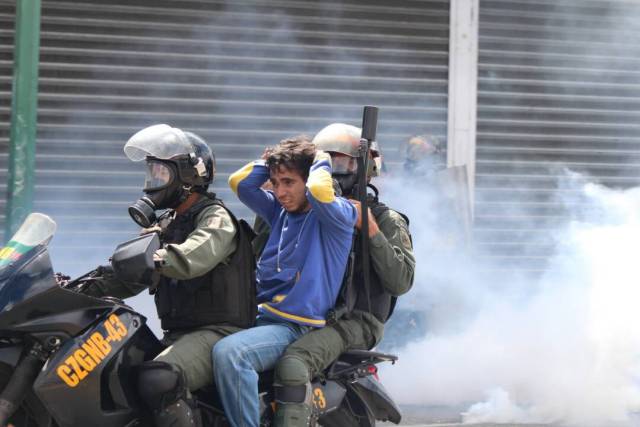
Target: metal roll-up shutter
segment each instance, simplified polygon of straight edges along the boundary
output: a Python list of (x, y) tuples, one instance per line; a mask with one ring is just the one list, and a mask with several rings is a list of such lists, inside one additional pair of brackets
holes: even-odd
[(596, 181), (609, 186), (624, 188), (640, 183), (640, 37), (640, 3), (632, 1), (483, 0), (480, 4), (476, 198), (476, 241), (499, 266), (536, 272), (544, 269), (553, 243), (550, 231), (567, 217), (555, 194), (572, 195), (570, 191), (558, 188), (559, 177), (564, 174), (563, 168), (586, 174)]
[(13, 66), (14, 23), (15, 13), (15, 3), (13, 2), (0, 2), (0, 195), (0, 242), (4, 242), (4, 230), (8, 173), (9, 137)]
[(290, 135), (302, 132), (312, 134), (333, 120), (360, 124), (363, 104), (380, 106), (379, 139), (390, 166), (398, 162), (397, 145), (410, 134), (426, 132), (446, 135), (449, 1), (431, 0), (320, 2), (314, 1), (268, 0), (112, 0), (42, 0), (42, 11), (36, 209), (51, 214), (60, 226), (55, 248), (64, 249), (67, 262), (87, 266), (87, 252), (105, 259), (116, 244), (137, 231), (125, 208), (140, 195), (143, 166), (129, 162), (121, 151), (126, 138), (145, 126), (163, 122), (199, 133), (209, 142), (217, 155), (218, 169), (214, 190), (239, 214), (249, 216), (226, 187), (228, 174), (261, 153), (264, 147)]

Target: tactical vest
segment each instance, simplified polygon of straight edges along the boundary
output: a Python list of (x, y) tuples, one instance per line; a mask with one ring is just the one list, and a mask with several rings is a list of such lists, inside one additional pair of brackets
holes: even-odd
[[(372, 260), (370, 259), (369, 267), (370, 271), (369, 278), (369, 292), (371, 304), (371, 312), (380, 322), (385, 323), (393, 313), (397, 298), (386, 291), (374, 269)], [(353, 279), (351, 289), (346, 291), (351, 293), (350, 299), (354, 300), (353, 309), (367, 312), (369, 309), (364, 284), (362, 262), (362, 250), (359, 235), (353, 240), (356, 246)], [(384, 213), (389, 212), (390, 208), (377, 200), (377, 198), (369, 198), (368, 205), (377, 222)], [(409, 224), (408, 218), (403, 214), (398, 212), (405, 220)]]
[(207, 194), (186, 212), (176, 217), (163, 232), (163, 243), (182, 243), (196, 227), (196, 220), (199, 213), (209, 206), (216, 205), (223, 207), (231, 217), (236, 229), (236, 249), (229, 259), (220, 263), (210, 271), (199, 277), (187, 280), (178, 280), (163, 276), (155, 292), (155, 301), (163, 330), (173, 330), (190, 329), (210, 325), (231, 325), (245, 328), (254, 325), (256, 314), (255, 263), (250, 242), (254, 233), (245, 221), (239, 220), (212, 194)]

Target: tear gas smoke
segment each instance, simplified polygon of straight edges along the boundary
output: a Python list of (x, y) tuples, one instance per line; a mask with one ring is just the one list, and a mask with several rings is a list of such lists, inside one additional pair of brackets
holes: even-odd
[[(126, 208), (139, 197), (143, 178), (142, 166), (128, 161), (121, 152), (125, 141), (138, 130), (153, 124), (164, 123), (195, 132), (207, 140), (218, 157), (218, 172), (212, 188), (239, 217), (254, 217), (231, 192), (225, 181), (229, 173), (261, 154), (265, 147), (293, 134), (314, 133), (334, 120), (358, 124), (364, 104), (379, 105), (384, 112), (378, 135), (384, 136), (387, 159), (393, 158), (393, 141), (413, 132), (446, 132), (448, 3), (435, 2), (427, 7), (408, 0), (389, 5), (306, 2), (186, 2), (164, 2), (161, 7), (151, 2), (75, 2), (73, 7), (51, 1), (44, 7), (41, 57), (35, 210), (51, 215), (60, 228), (51, 246), (54, 269), (75, 276), (106, 262), (117, 244), (138, 234)], [(145, 292), (127, 302), (148, 315), (155, 332), (160, 333), (152, 298)]]
[[(574, 212), (573, 220), (553, 233), (557, 243), (550, 268), (542, 278), (534, 281), (518, 276), (492, 275), (495, 266), (475, 262), (448, 239), (433, 231), (444, 225), (440, 201), (402, 182), (402, 191), (393, 191), (398, 180), (388, 179), (382, 191), (382, 202), (409, 215), (418, 261), (415, 290), (400, 300), (400, 309), (422, 313), (427, 336), (400, 349), (400, 363), (381, 375), (395, 397), (405, 403), (445, 405), (467, 404), (464, 421), (561, 421), (582, 425), (631, 424), (630, 413), (639, 406), (640, 397), (636, 386), (638, 339), (632, 328), (640, 316), (635, 311), (633, 245), (639, 238), (635, 215), (640, 196), (636, 190), (618, 192), (570, 180), (569, 187), (581, 196), (581, 210)], [(143, 126), (165, 121), (190, 130), (215, 132), (221, 139), (209, 141), (233, 154), (224, 168), (228, 172), (278, 139), (303, 130), (311, 134), (334, 119), (357, 124), (362, 104), (371, 103), (382, 107), (380, 139), (387, 160), (395, 160), (394, 140), (415, 133), (445, 133), (446, 93), (433, 89), (447, 85), (446, 53), (430, 51), (447, 42), (447, 8), (438, 13), (419, 6), (393, 8), (395, 24), (388, 34), (379, 29), (350, 44), (347, 32), (321, 27), (328, 40), (306, 30), (307, 23), (274, 8), (265, 18), (262, 8), (251, 14), (250, 5), (231, 3), (183, 26), (184, 32), (193, 26), (196, 45), (182, 46), (180, 34), (149, 31), (148, 37), (168, 40), (154, 49), (147, 41), (110, 29), (128, 41), (113, 48), (126, 54), (87, 60), (86, 80), (122, 80), (115, 87), (128, 96), (116, 96), (111, 87), (78, 89), (82, 96), (72, 102), (62, 127), (57, 116), (40, 115), (39, 154), (69, 155), (57, 141), (93, 141), (83, 154), (102, 164), (104, 154), (119, 155), (125, 139)], [(54, 242), (61, 242), (53, 256), (54, 267), (69, 247), (82, 246), (82, 252), (70, 250), (74, 268), (87, 269), (106, 262), (117, 240), (107, 233), (98, 248), (86, 245), (89, 233), (106, 227), (119, 237), (136, 229), (124, 230), (120, 221), (102, 219), (73, 235), (60, 233)], [(114, 173), (81, 182), (97, 200), (105, 197), (105, 181), (116, 191), (122, 207), (116, 211), (127, 222), (126, 205), (137, 197), (142, 177), (123, 180), (124, 173), (135, 169), (122, 158)], [(41, 187), (40, 197), (56, 202), (47, 209), (58, 222), (65, 211), (58, 206), (76, 206), (80, 186), (63, 198), (50, 187)], [(248, 143), (233, 114), (240, 112), (248, 120), (264, 117), (264, 129)], [(145, 293), (127, 302), (149, 314), (155, 332), (159, 331), (152, 299)], [(92, 128), (111, 122), (118, 122), (119, 137), (97, 141)], [(148, 54), (128, 63), (134, 67), (113, 70), (111, 61), (127, 61), (137, 50)], [(41, 90), (41, 98), (55, 108), (60, 96)], [(638, 21), (629, 14), (629, 22), (607, 21), (623, 30)], [(139, 67), (151, 64), (173, 72), (155, 74)], [(45, 68), (45, 84), (64, 71)], [(76, 215), (103, 214), (106, 207), (99, 205)], [(337, 3), (318, 3), (332, 17)], [(376, 5), (344, 5), (345, 12), (359, 8), (376, 9)], [(215, 66), (215, 61), (232, 61), (235, 65), (225, 70)], [(614, 34), (606, 28), (587, 29), (588, 34)], [(552, 85), (552, 91), (562, 91), (569, 78)], [(241, 50), (232, 52), (229, 40), (238, 42)], [(255, 56), (280, 60), (248, 62)], [(176, 49), (193, 55), (189, 57), (174, 55)], [(193, 59), (205, 49), (207, 60)], [(192, 91), (202, 92), (203, 99), (195, 100)], [(388, 17), (390, 8), (384, 7), (378, 12)], [(573, 13), (551, 15), (568, 19)], [(416, 339), (422, 323), (413, 328)], [(72, 216), (68, 228), (77, 227)], [(256, 44), (256, 29), (262, 40)], [(285, 68), (291, 58), (296, 62)]]
[[(549, 267), (540, 278), (530, 278), (490, 274), (494, 267), (471, 257), (462, 251), (452, 252), (432, 243), (442, 238), (442, 225), (452, 220), (441, 202), (424, 189), (407, 198), (407, 182), (396, 180), (385, 184), (385, 203), (410, 215), (417, 260), (415, 287), (408, 298), (427, 319), (423, 338), (396, 350), (401, 358), (397, 364), (382, 371), (383, 382), (401, 404), (467, 406), (461, 417), (464, 423), (495, 422), (555, 423), (579, 426), (623, 426), (638, 425), (633, 413), (640, 411), (640, 333), (635, 329), (640, 321), (638, 278), (640, 274), (637, 251), (640, 240), (640, 189), (614, 190), (587, 182), (577, 174), (567, 174), (560, 186), (564, 191), (558, 196), (568, 210), (567, 222), (552, 233), (555, 243)], [(576, 194), (581, 203), (574, 203)]]

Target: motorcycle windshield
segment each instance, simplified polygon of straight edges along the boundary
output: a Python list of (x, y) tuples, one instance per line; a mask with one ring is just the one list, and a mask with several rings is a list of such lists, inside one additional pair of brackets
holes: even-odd
[[(55, 233), (56, 223), (46, 215), (35, 213), (29, 215), (10, 241), (0, 251), (0, 309), (6, 308), (7, 304), (15, 303), (20, 299), (19, 295), (26, 296), (29, 292), (30, 283), (37, 282), (39, 272), (29, 271), (28, 278), (16, 273), (31, 269), (25, 268), (35, 260), (41, 258), (42, 251), (37, 249), (46, 248)], [(38, 268), (47, 271), (52, 267), (38, 264)], [(21, 280), (16, 280), (15, 276), (19, 276)]]

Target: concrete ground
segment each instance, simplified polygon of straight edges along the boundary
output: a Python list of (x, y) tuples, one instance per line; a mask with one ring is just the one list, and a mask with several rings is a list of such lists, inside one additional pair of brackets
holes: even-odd
[[(403, 427), (553, 427), (547, 424), (525, 424), (503, 423), (479, 423), (473, 424), (451, 423), (423, 423), (409, 424), (401, 423), (400, 426)], [(379, 427), (391, 427), (396, 425), (391, 423), (377, 423), (376, 426)]]
[[(547, 424), (522, 424), (504, 423), (500, 424), (494, 423), (461, 424), (461, 413), (468, 409), (469, 405), (462, 407), (438, 407), (408, 406), (402, 405), (401, 409), (403, 417), (400, 427), (452, 427), (456, 426), (473, 427), (551, 427)], [(396, 425), (390, 423), (377, 423), (381, 427), (391, 427)]]
[(424, 424), (419, 427), (452, 427), (456, 426), (473, 427), (549, 427), (549, 425), (543, 424), (516, 424), (508, 423), (498, 424), (488, 423), (474, 424), (448, 423), (446, 424)]

